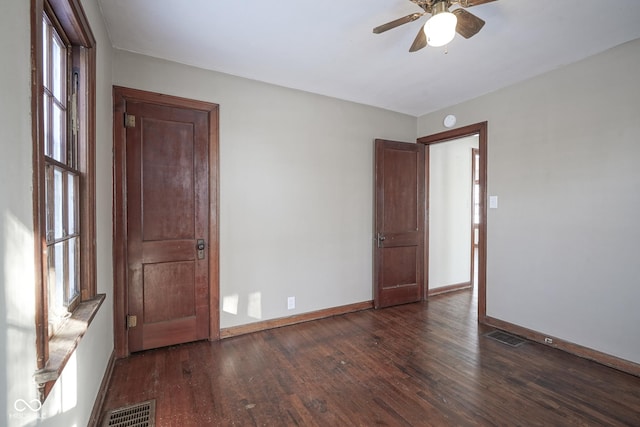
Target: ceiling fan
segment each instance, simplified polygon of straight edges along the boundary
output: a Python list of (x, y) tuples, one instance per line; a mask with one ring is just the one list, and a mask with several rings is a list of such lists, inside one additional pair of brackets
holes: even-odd
[[(407, 23), (412, 22), (427, 14), (432, 15), (426, 23), (422, 26), (409, 50), (411, 53), (423, 48), (428, 45), (436, 47), (448, 44), (453, 38), (456, 32), (467, 39), (477, 34), (484, 25), (485, 21), (464, 9), (491, 2), (496, 0), (409, 0), (413, 3), (422, 8), (424, 12), (417, 12), (389, 22), (374, 28), (373, 33), (379, 34)], [(456, 5), (461, 6), (450, 12), (449, 8)]]

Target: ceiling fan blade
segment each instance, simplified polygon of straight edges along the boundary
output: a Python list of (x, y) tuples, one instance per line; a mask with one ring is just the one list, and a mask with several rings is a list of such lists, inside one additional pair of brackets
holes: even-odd
[(452, 12), (457, 18), (456, 32), (457, 32), (465, 38), (467, 39), (473, 36), (479, 32), (484, 25), (485, 21), (467, 11), (463, 9), (459, 8)]
[(461, 2), (461, 6), (466, 7), (470, 7), (479, 5), (495, 1), (497, 0), (465, 0)]
[(419, 50), (423, 48), (427, 45), (427, 41), (426, 36), (424, 32), (424, 24), (420, 29), (414, 41), (409, 50), (409, 52), (414, 52)]
[(403, 17), (389, 22), (374, 28), (372, 33), (378, 34), (389, 30), (410, 22), (413, 22), (425, 14), (423, 13), (414, 13)]

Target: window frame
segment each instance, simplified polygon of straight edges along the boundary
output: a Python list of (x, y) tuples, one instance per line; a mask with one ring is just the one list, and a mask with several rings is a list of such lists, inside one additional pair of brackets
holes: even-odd
[[(105, 298), (97, 293), (96, 276), (95, 156), (96, 56), (96, 42), (83, 9), (79, 0), (31, 0), (31, 91), (33, 166), (34, 256), (35, 264), (35, 294), (36, 370), (34, 377), (39, 389), (41, 401), (45, 399)], [(77, 163), (75, 167), (79, 172), (79, 192), (78, 221), (80, 229), (79, 302), (75, 306), (71, 318), (77, 321), (64, 323), (55, 335), (49, 337), (48, 312), (48, 281), (46, 189), (46, 167), (53, 162), (45, 158), (45, 125), (43, 43), (44, 18), (45, 14), (64, 42), (69, 44), (71, 53), (68, 57), (67, 70), (77, 66), (85, 76), (80, 79), (79, 94), (77, 104), (80, 127), (78, 134)]]
[[(48, 334), (51, 339), (66, 320), (67, 313), (72, 313), (80, 302), (80, 266), (82, 261), (80, 239), (82, 230), (79, 223), (79, 207), (80, 203), (79, 185), (81, 173), (78, 166), (77, 149), (80, 144), (77, 125), (81, 120), (83, 127), (87, 120), (79, 116), (84, 113), (77, 108), (78, 85), (82, 64), (73, 61), (72, 55), (75, 49), (66, 38), (55, 17), (45, 12), (43, 18), (43, 57), (47, 58), (43, 66), (43, 119), (45, 127), (43, 145), (44, 146), (46, 238), (50, 274), (54, 268), (56, 283), (55, 287), (51, 282), (52, 276), (48, 274)], [(59, 315), (51, 315), (52, 300), (61, 300)], [(62, 121), (57, 127), (54, 110), (58, 110)], [(62, 137), (56, 145), (56, 134)], [(56, 203), (58, 191), (61, 197), (60, 201)], [(56, 67), (60, 67), (61, 73), (55, 73)], [(72, 188), (71, 198), (69, 192)], [(58, 290), (58, 282), (61, 286)]]

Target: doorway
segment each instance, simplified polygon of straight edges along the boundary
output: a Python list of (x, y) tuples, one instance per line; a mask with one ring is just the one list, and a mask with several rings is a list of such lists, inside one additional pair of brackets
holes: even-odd
[[(470, 205), (477, 201), (477, 223), (471, 222), (471, 233), (468, 226), (460, 231), (468, 237), (477, 228), (477, 238), (472, 236), (466, 249), (470, 251), (467, 260), (471, 267), (468, 280), (469, 284), (465, 286), (464, 282), (455, 284), (448, 288), (442, 286), (441, 291), (453, 290), (470, 286), (474, 282), (473, 275), (477, 277), (475, 284), (477, 288), (478, 310), (478, 321), (484, 323), (486, 316), (486, 200), (487, 176), (487, 122), (479, 123), (419, 138), (416, 142), (427, 145), (426, 155), (426, 171), (427, 181), (429, 181), (431, 174), (429, 163), (430, 148), (443, 143), (463, 140), (477, 137), (477, 153), (476, 164), (477, 175), (472, 179), (477, 181), (477, 197), (475, 201), (469, 196)], [(431, 237), (427, 227), (425, 250), (426, 289), (430, 289), (429, 278), (429, 261), (433, 250), (430, 246)], [(472, 162), (472, 151), (465, 147), (466, 152), (469, 153), (469, 161), (467, 173), (471, 176)], [(432, 207), (427, 196), (427, 211), (429, 216), (426, 220), (428, 225)], [(471, 177), (467, 181), (470, 188), (468, 195), (471, 195), (472, 181)], [(472, 209), (470, 209), (465, 221), (468, 225)]]
[(427, 190), (429, 207), (428, 223), (429, 251), (428, 295), (435, 295), (452, 291), (471, 288), (473, 284), (472, 230), (471, 223), (473, 208), (472, 150), (478, 146), (478, 134), (440, 143), (429, 145), (429, 185)]
[(218, 232), (218, 105), (121, 87), (114, 87), (114, 299), (115, 347), (118, 358), (126, 356), (131, 352), (205, 339), (219, 339)]

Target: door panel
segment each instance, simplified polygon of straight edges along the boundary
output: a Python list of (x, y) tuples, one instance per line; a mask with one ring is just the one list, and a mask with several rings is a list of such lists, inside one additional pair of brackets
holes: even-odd
[(418, 283), (420, 277), (417, 277), (418, 251), (416, 246), (407, 246), (403, 247), (389, 247), (382, 251), (381, 280), (384, 289), (397, 284), (403, 285)]
[[(195, 316), (195, 308), (192, 303), (195, 297), (193, 284), (195, 279), (194, 262), (165, 262), (153, 264), (144, 264), (143, 273), (144, 314), (143, 312), (144, 324), (154, 323)], [(171, 298), (166, 297), (171, 294)]]
[(209, 232), (208, 116), (207, 112), (140, 102), (129, 102), (126, 109), (127, 114), (135, 117), (135, 126), (126, 129), (127, 244), (128, 262), (128, 297), (129, 314), (137, 316), (137, 324), (128, 329), (129, 348), (131, 352), (208, 338), (210, 317), (207, 250), (205, 245), (204, 258), (198, 258), (197, 239), (207, 239)]
[(374, 306), (378, 308), (423, 300), (424, 292), (424, 229), (425, 207), (425, 175), (424, 148), (423, 144), (417, 144), (380, 140), (376, 140), (375, 214), (376, 242), (374, 253)]
[[(143, 135), (142, 175), (144, 179), (142, 183), (143, 217), (143, 241), (172, 240), (192, 237), (194, 232), (196, 208), (193, 184), (194, 180), (194, 143), (193, 127), (191, 123), (174, 123), (143, 117), (141, 124)], [(170, 212), (158, 213), (170, 208)]]

